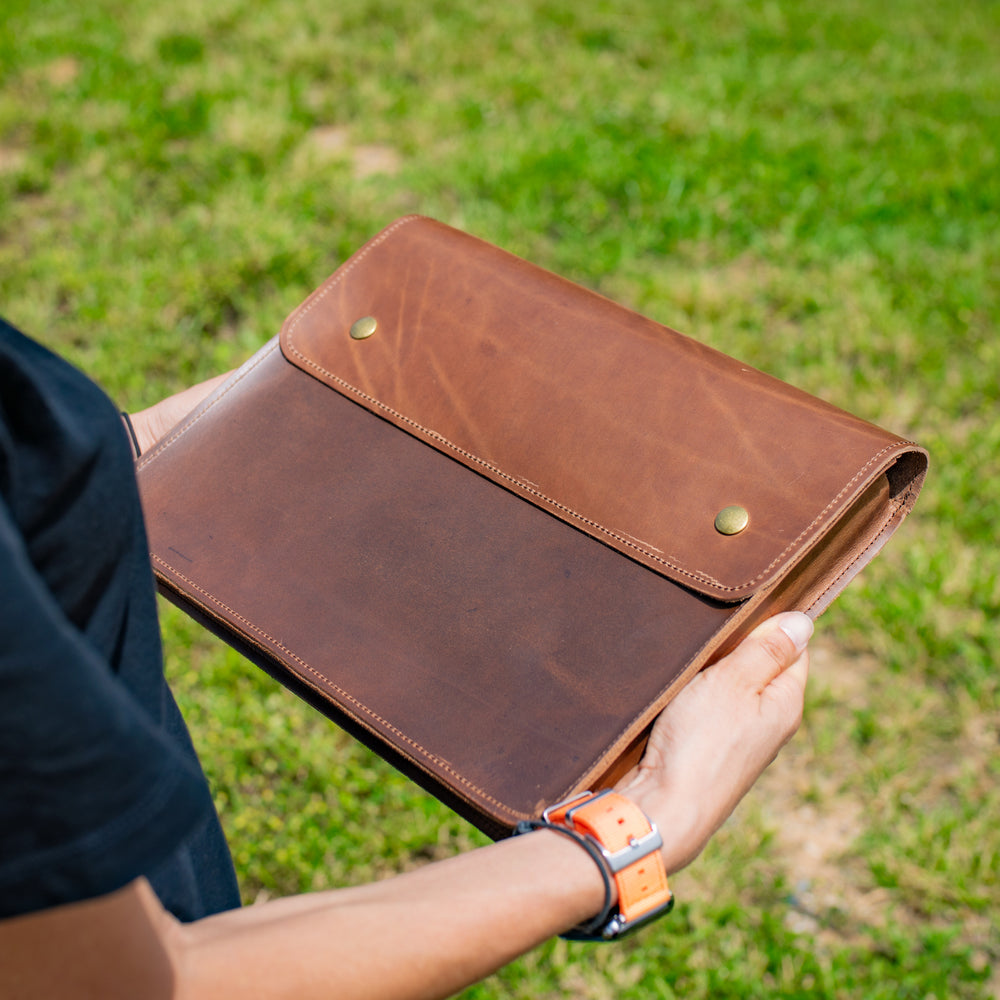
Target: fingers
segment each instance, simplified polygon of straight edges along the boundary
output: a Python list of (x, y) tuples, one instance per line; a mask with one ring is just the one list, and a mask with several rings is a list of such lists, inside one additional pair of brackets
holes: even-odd
[(132, 423), (138, 439), (141, 454), (152, 446), (230, 376), (231, 372), (227, 372), (185, 389), (141, 411), (131, 414)]

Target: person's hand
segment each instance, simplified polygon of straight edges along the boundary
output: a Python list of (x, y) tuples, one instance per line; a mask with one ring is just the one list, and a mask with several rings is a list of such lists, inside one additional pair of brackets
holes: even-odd
[(145, 452), (169, 430), (179, 422), (228, 377), (230, 373), (224, 373), (181, 391), (144, 410), (129, 415), (138, 443), (140, 454)]
[(695, 677), (663, 712), (654, 727), (643, 760), (615, 786), (657, 822), (664, 834), (664, 860), (668, 872), (674, 872), (691, 862), (800, 725), (809, 663), (806, 647), (813, 630), (812, 620), (800, 612), (787, 612), (762, 623), (733, 652)]

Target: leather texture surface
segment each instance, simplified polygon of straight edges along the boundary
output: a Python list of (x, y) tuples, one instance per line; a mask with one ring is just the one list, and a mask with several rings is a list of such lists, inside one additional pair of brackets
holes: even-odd
[[(646, 565), (710, 596), (731, 600), (747, 596), (780, 577), (876, 477), (913, 446), (832, 406), (481, 241), (426, 219), (407, 216), (374, 240), (291, 316), (280, 335), (287, 359), (387, 419)], [(715, 513), (733, 503), (749, 510), (751, 527), (736, 537), (721, 536), (714, 528)], [(346, 335), (353, 321), (368, 314), (379, 322), (376, 335), (359, 342)]]
[[(584, 787), (607, 784), (641, 752), (645, 731), (685, 681), (766, 615), (790, 606), (819, 613), (886, 541), (913, 504), (927, 465), (922, 449), (471, 237), (426, 219), (408, 216), (376, 237), (294, 312), (276, 337), (138, 463), (155, 573), (166, 594), (493, 836)], [(748, 507), (751, 523), (741, 535), (722, 537), (712, 526), (717, 510), (733, 502)], [(371, 315), (378, 321), (375, 335), (356, 342), (348, 333), (355, 320)]]

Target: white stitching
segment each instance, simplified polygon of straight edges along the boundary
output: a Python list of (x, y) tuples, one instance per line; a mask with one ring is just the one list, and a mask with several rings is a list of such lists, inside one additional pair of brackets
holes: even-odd
[(479, 456), (455, 444), (436, 431), (426, 427), (358, 388), (308, 357), (294, 342), (295, 331), (301, 320), (373, 250), (399, 228), (421, 217), (409, 216), (395, 223), (364, 247), (346, 267), (334, 274), (312, 299), (290, 318), (284, 331), (284, 344), (302, 363), (335, 383), (355, 398), (391, 417), (396, 423), (406, 425), (442, 447), (487, 471), (509, 484), (517, 491), (530, 496), (578, 523), (676, 573), (726, 594), (730, 594), (751, 588), (765, 579), (771, 571), (795, 550), (798, 546), (881, 457), (899, 447), (899, 442), (887, 445), (871, 458), (797, 537), (756, 576), (740, 584), (728, 585), (702, 571), (691, 570), (656, 554), (660, 550), (609, 528), (578, 512)]
[(329, 689), (366, 716), (380, 728), (389, 731), (423, 757), (454, 778), (481, 799), (488, 802), (512, 816), (528, 819), (530, 814), (519, 812), (492, 797), (455, 770), (445, 761), (432, 753), (321, 673), (279, 640), (254, 624), (248, 619), (200, 586), (155, 553), (151, 553), (151, 559), (170, 572), (174, 578), (181, 581), (237, 621), (245, 628), (272, 645), (320, 681), (322, 686)]
[(262, 349), (251, 361), (246, 368), (239, 371), (219, 389), (217, 395), (208, 402), (203, 409), (192, 418), (186, 421), (174, 432), (168, 437), (158, 442), (154, 448), (144, 454), (137, 464), (137, 470), (142, 468), (154, 458), (168, 448), (186, 433), (275, 350), (280, 347), (275, 337), (273, 343), (269, 346)]

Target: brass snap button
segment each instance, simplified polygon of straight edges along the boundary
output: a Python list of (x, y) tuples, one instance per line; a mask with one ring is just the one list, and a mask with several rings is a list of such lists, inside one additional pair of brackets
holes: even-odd
[(735, 535), (743, 531), (749, 523), (749, 514), (745, 507), (738, 505), (732, 505), (724, 508), (717, 514), (714, 522), (716, 530), (725, 535)]
[(373, 335), (377, 328), (377, 320), (372, 316), (365, 316), (355, 321), (350, 328), (350, 335), (352, 339), (359, 340), (366, 339)]

